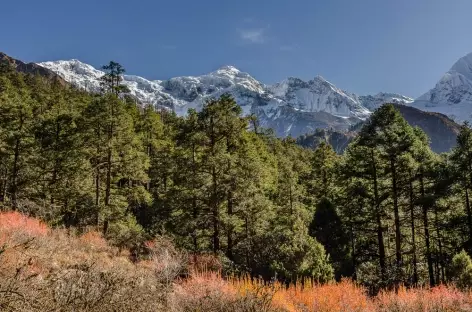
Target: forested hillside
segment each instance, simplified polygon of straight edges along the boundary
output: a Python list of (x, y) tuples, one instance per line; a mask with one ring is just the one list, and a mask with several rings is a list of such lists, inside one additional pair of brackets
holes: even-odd
[(170, 236), (178, 247), (194, 255), (215, 255), (223, 264), (223, 272), (289, 281), (307, 277), (323, 282), (344, 276), (357, 280), (374, 292), (383, 287), (406, 285), (435, 285), (463, 278), (472, 272), (472, 264), (462, 270), (449, 266), (453, 257), (463, 249), (472, 253), (472, 211), (470, 205), (472, 186), (472, 131), (466, 124), (461, 128), (456, 147), (451, 153), (438, 155), (431, 151), (428, 138), (422, 130), (410, 126), (393, 105), (384, 105), (375, 112), (341, 156), (324, 142), (314, 150), (299, 147), (293, 139), (278, 139), (268, 130), (259, 128), (254, 117), (242, 117), (241, 109), (231, 97), (226, 95), (206, 103), (201, 111), (190, 111), (186, 117), (177, 117), (171, 113), (137, 105), (120, 83), (124, 69), (114, 61), (104, 67), (101, 92), (96, 95), (82, 92), (57, 80), (18, 72), (6, 61), (0, 68), (0, 204), (3, 210), (11, 209), (39, 217), (54, 226), (84, 230), (90, 227), (98, 228), (112, 245), (131, 250), (134, 259), (139, 259), (145, 242), (158, 235)]

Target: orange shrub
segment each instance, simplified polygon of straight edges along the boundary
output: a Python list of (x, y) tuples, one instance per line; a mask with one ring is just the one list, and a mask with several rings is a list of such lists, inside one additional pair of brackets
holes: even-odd
[[(191, 284), (198, 280), (197, 287), (200, 291), (209, 287), (214, 290), (218, 289), (229, 296), (253, 296), (271, 298), (271, 310), (276, 311), (305, 312), (372, 312), (376, 311), (383, 312), (447, 312), (472, 311), (472, 292), (463, 292), (452, 286), (441, 286), (430, 289), (422, 288), (415, 288), (409, 289), (402, 287), (397, 291), (384, 291), (375, 297), (368, 297), (365, 289), (349, 280), (344, 280), (338, 283), (334, 283), (321, 285), (308, 281), (287, 287), (279, 283), (268, 284), (256, 279), (252, 279), (248, 277), (233, 278), (223, 281), (218, 275), (207, 273), (192, 278)], [(194, 294), (187, 293), (191, 298)], [(198, 293), (200, 297), (205, 293)]]
[(456, 288), (452, 286), (446, 286), (442, 285), (431, 289), (420, 288), (406, 289), (405, 287), (401, 287), (397, 293), (393, 292), (382, 292), (374, 299), (377, 307), (377, 311), (381, 311), (388, 312), (392, 311), (405, 312), (413, 312), (460, 311), (472, 311), (472, 298), (470, 293), (461, 292)]
[(213, 293), (222, 293), (230, 297), (234, 296), (237, 293), (235, 288), (232, 284), (221, 278), (220, 273), (210, 272), (200, 273), (194, 272), (189, 278), (180, 283), (176, 289), (178, 293), (187, 295), (193, 298), (202, 298), (209, 295)]
[[(142, 311), (153, 310), (156, 304), (162, 305), (162, 311), (208, 311), (227, 312), (250, 311), (273, 312), (277, 311), (298, 312), (447, 312), (472, 311), (472, 292), (461, 291), (452, 286), (440, 286), (433, 289), (400, 287), (397, 291), (382, 291), (375, 297), (369, 297), (364, 288), (349, 280), (321, 285), (308, 280), (289, 286), (279, 283), (267, 283), (249, 276), (224, 278), (218, 273), (222, 265), (215, 256), (190, 257), (176, 249), (170, 240), (158, 238), (145, 244), (149, 254), (148, 259), (135, 263), (109, 246), (101, 234), (91, 231), (77, 237), (64, 230), (51, 230), (42, 222), (16, 212), (2, 212), (0, 216), (0, 287), (0, 293), (9, 291), (13, 284), (15, 292), (24, 294), (24, 297), (53, 304), (51, 289), (74, 289), (82, 284), (83, 290), (96, 289), (86, 298), (93, 301), (94, 295), (103, 293), (102, 287), (117, 287), (110, 290), (110, 294), (119, 293), (120, 307), (113, 310), (132, 310), (139, 306)], [(179, 278), (183, 271), (191, 274), (185, 278)], [(108, 300), (112, 303), (117, 297), (110, 296)], [(0, 295), (0, 306), (6, 297)]]
[(32, 236), (40, 236), (48, 234), (49, 229), (47, 225), (37, 219), (31, 218), (17, 212), (2, 212), (0, 215), (0, 233), (3, 233), (13, 231), (20, 231), (28, 234)]
[(109, 246), (107, 242), (101, 233), (94, 231), (89, 231), (80, 236), (80, 241), (86, 246), (92, 248), (90, 249), (99, 250), (106, 250), (110, 247)]
[(0, 212), (0, 246), (12, 241), (17, 241), (31, 238), (35, 237), (44, 236), (49, 233), (49, 229), (47, 225), (37, 219), (31, 218), (17, 212)]
[(274, 304), (283, 308), (288, 311), (318, 311), (322, 312), (341, 311), (363, 312), (371, 311), (375, 311), (374, 305), (368, 298), (364, 289), (347, 280), (338, 283), (326, 284), (322, 285), (316, 284), (310, 281), (306, 281), (302, 284), (291, 285), (287, 288), (281, 288), (274, 294)]

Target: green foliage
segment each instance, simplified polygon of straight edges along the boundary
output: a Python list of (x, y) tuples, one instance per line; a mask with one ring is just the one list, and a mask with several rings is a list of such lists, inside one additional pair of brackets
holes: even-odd
[[(330, 145), (320, 141), (315, 150), (299, 147), (292, 138), (278, 139), (268, 130), (262, 129), (255, 118), (242, 116), (242, 110), (230, 95), (210, 100), (198, 111), (190, 110), (184, 118), (145, 103), (138, 106), (122, 84), (123, 66), (111, 61), (104, 69), (101, 94), (90, 94), (45, 78), (17, 73), (7, 65), (0, 67), (0, 206), (24, 211), (41, 217), (55, 225), (79, 228), (96, 227), (116, 246), (138, 250), (144, 241), (160, 234), (171, 235), (178, 246), (198, 256), (211, 254), (224, 260), (224, 267), (228, 272), (247, 273), (267, 279), (278, 278), (288, 281), (309, 276), (321, 282), (344, 276), (356, 278), (375, 291), (384, 286), (428, 284), (434, 285), (454, 279), (461, 288), (468, 284), (469, 266), (463, 253), (453, 258), (461, 249), (472, 250), (472, 209), (470, 203), (472, 188), (472, 130), (464, 123), (458, 138), (458, 144), (451, 154), (435, 155), (428, 146), (428, 139), (422, 131), (409, 125), (392, 105), (383, 105), (364, 124), (358, 137), (348, 146), (344, 155), (337, 155)], [(452, 260), (453, 268), (446, 271)]]
[(465, 250), (463, 250), (454, 256), (451, 263), (450, 268), (451, 280), (454, 281), (459, 288), (464, 290), (472, 287), (472, 260)]
[(291, 281), (295, 281), (300, 278), (309, 277), (319, 282), (326, 282), (333, 279), (333, 269), (329, 262), (329, 258), (325, 253), (323, 246), (306, 233), (306, 229), (301, 224), (297, 224), (295, 231), (286, 231), (283, 233), (272, 233), (276, 240), (271, 242), (271, 247), (275, 249), (275, 255), (271, 264), (271, 268), (277, 276), (285, 280)]
[(133, 216), (128, 215), (115, 222), (112, 222), (109, 227), (106, 238), (116, 246), (122, 248), (127, 248), (129, 249), (140, 244), (143, 240), (144, 233), (142, 227), (138, 224)]
[(317, 205), (314, 216), (309, 228), (310, 235), (323, 245), (334, 267), (337, 279), (339, 279), (344, 276), (352, 276), (353, 272), (352, 271), (353, 269), (349, 262), (351, 260), (349, 256), (349, 237), (347, 236), (346, 229), (332, 202), (325, 198), (322, 198)]

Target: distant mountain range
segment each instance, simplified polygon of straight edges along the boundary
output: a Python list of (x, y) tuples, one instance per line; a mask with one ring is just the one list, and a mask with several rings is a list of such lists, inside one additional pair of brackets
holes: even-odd
[[(291, 77), (273, 85), (267, 85), (232, 66), (224, 66), (215, 71), (205, 75), (195, 77), (191, 76), (178, 77), (167, 80), (148, 80), (142, 77), (131, 75), (124, 75), (124, 82), (138, 102), (174, 111), (179, 115), (185, 115), (189, 108), (200, 109), (207, 99), (218, 97), (224, 93), (230, 93), (242, 108), (245, 115), (253, 114), (257, 116), (261, 126), (273, 129), (279, 137), (287, 136), (298, 137), (304, 135), (304, 142), (317, 143), (309, 137), (322, 135), (324, 140), (340, 142), (336, 148), (340, 153), (355, 134), (360, 124), (364, 122), (376, 108), (386, 103), (394, 103), (408, 122), (413, 125), (421, 127), (431, 138), (431, 147), (437, 152), (449, 151), (454, 144), (460, 126), (447, 116), (459, 121), (468, 120), (472, 114), (472, 53), (458, 61), (433, 89), (416, 100), (400, 94), (381, 92), (374, 95), (359, 95), (342, 90), (319, 75), (308, 81)], [(16, 65), (19, 71), (34, 72), (59, 79), (91, 92), (99, 92), (99, 80), (103, 72), (78, 60), (55, 61), (27, 64), (9, 57), (0, 53), (0, 59), (7, 58)], [(326, 129), (321, 132), (316, 129)]]
[[(266, 85), (251, 76), (231, 66), (225, 66), (211, 73), (196, 77), (189, 76), (172, 78), (164, 81), (152, 81), (138, 76), (124, 75), (124, 82), (139, 101), (174, 110), (179, 115), (185, 115), (189, 108), (200, 109), (205, 101), (209, 98), (215, 98), (225, 93), (230, 93), (242, 108), (245, 115), (256, 114), (262, 126), (274, 129), (278, 136), (291, 136), (296, 137), (302, 134), (313, 131), (318, 128), (332, 128), (338, 130), (346, 130), (351, 126), (366, 119), (374, 109), (385, 103), (390, 102), (401, 104), (409, 104), (414, 100), (402, 95), (390, 93), (381, 93), (374, 95), (360, 96), (340, 89), (320, 76), (316, 77), (312, 80), (306, 81), (296, 78), (289, 78), (279, 83), (272, 85)], [(81, 88), (91, 91), (99, 91), (99, 79), (104, 73), (78, 60), (44, 62), (38, 64), (56, 73), (67, 81)]]

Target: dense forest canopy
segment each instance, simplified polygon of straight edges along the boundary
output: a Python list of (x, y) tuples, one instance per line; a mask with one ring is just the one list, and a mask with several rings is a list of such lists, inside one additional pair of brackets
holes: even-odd
[(250, 117), (244, 117), (238, 104), (228, 95), (209, 101), (200, 112), (192, 110), (184, 118), (144, 105), (137, 105), (120, 83), (124, 69), (117, 63), (112, 62), (104, 68), (101, 94), (89, 94), (52, 79), (17, 72), (5, 62), (0, 68), (0, 204), (3, 208), (16, 210), (40, 217), (54, 225), (82, 229), (96, 226), (115, 246), (131, 249), (138, 258), (143, 242), (156, 235), (169, 235), (179, 247), (195, 254), (213, 254), (221, 258), (228, 273), (247, 273), (267, 279), (275, 278), (288, 281), (303, 277), (311, 277), (321, 282), (335, 278), (350, 277), (376, 289), (399, 284), (416, 285), (435, 285), (457, 278), (450, 264), (453, 257), (462, 250), (472, 253), (472, 131), (467, 124), (463, 125), (457, 140), (457, 147), (449, 154), (437, 154), (431, 151), (428, 137), (418, 128), (411, 127), (393, 105), (384, 105), (375, 112), (348, 146), (344, 154), (339, 156), (327, 143), (318, 144), (317, 149), (301, 148), (292, 138), (278, 139), (268, 130), (249, 126), (258, 124)]

